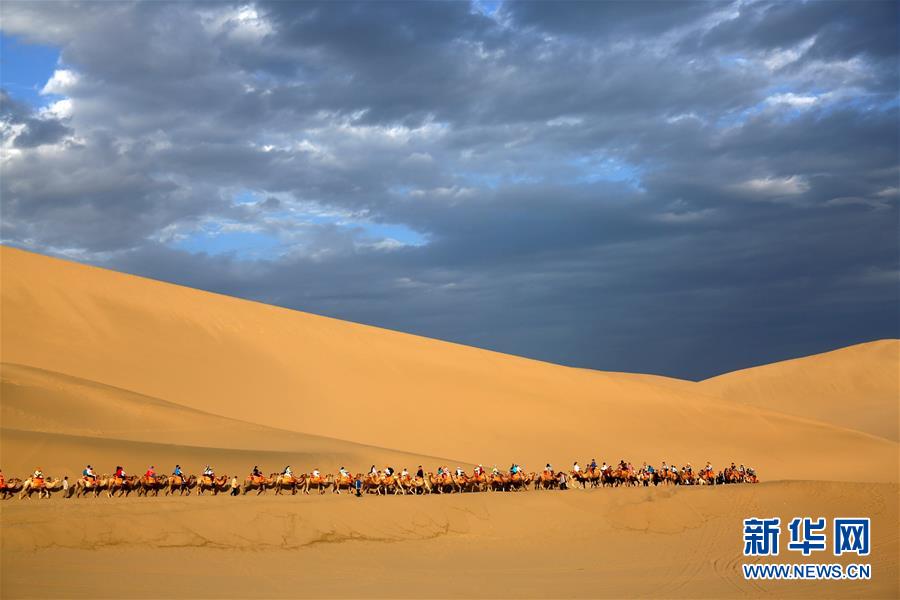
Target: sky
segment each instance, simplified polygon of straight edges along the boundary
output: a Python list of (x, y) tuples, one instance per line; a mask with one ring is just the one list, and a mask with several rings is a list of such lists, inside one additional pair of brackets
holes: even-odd
[(894, 2), (605, 2), (75, 3), (7, 0), (0, 5), (0, 236), (5, 244), (135, 274), (310, 312), (579, 367), (660, 374), (693, 379), (900, 334), (898, 4)]

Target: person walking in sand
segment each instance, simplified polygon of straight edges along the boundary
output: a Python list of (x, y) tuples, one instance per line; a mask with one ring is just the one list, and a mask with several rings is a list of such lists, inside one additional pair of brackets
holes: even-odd
[(230, 484), (231, 488), (231, 496), (237, 496), (239, 493), (239, 484), (238, 480), (237, 475), (234, 475), (232, 479)]

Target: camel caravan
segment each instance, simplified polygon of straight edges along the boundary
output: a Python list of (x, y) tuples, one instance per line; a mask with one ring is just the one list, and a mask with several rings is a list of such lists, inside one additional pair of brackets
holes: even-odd
[(143, 475), (128, 475), (120, 465), (112, 474), (96, 475), (89, 464), (71, 486), (67, 476), (61, 479), (47, 478), (39, 468), (28, 479), (11, 478), (6, 480), (0, 470), (0, 501), (17, 495), (21, 499), (30, 499), (35, 493), (40, 498), (49, 498), (58, 491), (64, 498), (93, 496), (126, 497), (133, 493), (139, 496), (182, 496), (227, 493), (234, 496), (252, 493), (260, 495), (272, 490), (275, 495), (317, 494), (380, 495), (416, 495), (479, 492), (516, 492), (528, 490), (564, 490), (580, 486), (584, 489), (602, 487), (640, 487), (678, 485), (716, 485), (759, 482), (753, 468), (733, 464), (716, 472), (709, 462), (696, 473), (690, 463), (679, 468), (665, 463), (658, 469), (644, 463), (639, 469), (624, 460), (614, 466), (592, 460), (585, 468), (576, 461), (570, 470), (555, 470), (550, 463), (540, 472), (527, 473), (521, 465), (514, 464), (503, 473), (494, 466), (489, 472), (480, 464), (470, 474), (460, 467), (452, 471), (446, 466), (438, 467), (437, 472), (425, 472), (421, 465), (414, 474), (405, 468), (399, 473), (389, 466), (379, 470), (373, 465), (367, 473), (352, 474), (342, 466), (337, 475), (321, 473), (317, 468), (310, 473), (294, 474), (290, 466), (265, 476), (257, 465), (243, 481), (236, 476), (216, 475), (209, 465), (200, 476), (185, 474), (178, 464), (170, 475), (159, 475), (151, 465)]

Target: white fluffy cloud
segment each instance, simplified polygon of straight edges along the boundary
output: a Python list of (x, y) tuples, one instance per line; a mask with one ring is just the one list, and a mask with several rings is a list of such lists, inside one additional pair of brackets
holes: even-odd
[(75, 71), (67, 69), (57, 69), (41, 90), (41, 94), (66, 95), (71, 93), (79, 81), (79, 75)]

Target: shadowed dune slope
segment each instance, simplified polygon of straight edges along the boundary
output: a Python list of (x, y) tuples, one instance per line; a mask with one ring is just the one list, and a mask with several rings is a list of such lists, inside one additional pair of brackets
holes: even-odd
[(742, 405), (774, 410), (862, 431), (897, 442), (900, 425), (900, 340), (890, 339), (856, 345), (825, 353), (729, 373), (703, 381), (698, 384), (703, 393), (716, 396)]
[[(737, 460), (757, 467), (765, 479), (809, 478), (874, 481), (897, 480), (897, 443), (871, 435), (716, 398), (640, 377), (569, 368), (204, 292), (11, 249), (2, 248), (2, 360), (121, 389), (183, 407), (262, 426), (470, 462), (520, 462), (534, 470), (547, 459), (559, 465), (577, 459), (690, 462)], [(122, 428), (135, 427), (129, 417), (121, 419)]]

